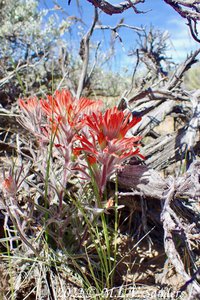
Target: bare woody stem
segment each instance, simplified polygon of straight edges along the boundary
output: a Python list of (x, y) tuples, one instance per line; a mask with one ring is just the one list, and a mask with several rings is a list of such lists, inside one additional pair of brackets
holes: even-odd
[[(184, 0), (163, 0), (166, 4), (170, 5), (181, 17), (186, 19), (188, 22), (187, 24), (190, 30), (192, 36), (196, 41), (200, 43), (200, 37), (199, 39), (198, 32), (197, 23), (200, 19), (200, 14), (199, 1)], [(128, 0), (121, 2), (118, 4), (111, 4), (110, 2), (102, 0), (86, 0), (91, 3), (95, 6), (95, 7), (100, 9), (101, 10), (105, 13), (111, 15), (116, 14), (120, 14), (127, 10), (131, 8), (133, 9), (135, 13), (143, 13), (143, 11), (139, 11), (136, 7), (137, 4), (146, 2), (144, 1), (146, 0)]]
[(132, 7), (134, 9), (135, 13), (140, 13), (135, 7), (136, 4), (140, 3), (144, 3), (146, 1), (144, 0), (130, 0), (122, 2), (121, 2), (118, 4), (114, 5), (106, 1), (100, 0), (88, 0), (88, 2), (92, 3), (97, 9), (97, 7), (99, 8), (104, 12), (107, 14), (111, 15), (114, 14), (119, 14)]
[(87, 76), (87, 73), (89, 61), (89, 53), (90, 39), (93, 33), (96, 23), (98, 20), (98, 12), (96, 7), (94, 11), (94, 16), (92, 24), (90, 28), (83, 38), (80, 44), (80, 48), (81, 56), (83, 61), (81, 73), (78, 85), (76, 96), (77, 99), (79, 99), (84, 88)]

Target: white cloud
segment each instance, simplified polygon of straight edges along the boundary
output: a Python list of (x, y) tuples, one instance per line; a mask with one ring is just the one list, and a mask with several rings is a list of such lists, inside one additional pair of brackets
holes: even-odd
[[(191, 51), (194, 51), (199, 48), (200, 45), (193, 39), (190, 33), (189, 28), (186, 24), (183, 19), (179, 19), (175, 18), (177, 19), (170, 19), (168, 22), (169, 27), (168, 30), (170, 38), (169, 42), (169, 46), (168, 55), (172, 57), (176, 62), (180, 62), (184, 60)], [(199, 32), (200, 34), (200, 23), (198, 27)]]

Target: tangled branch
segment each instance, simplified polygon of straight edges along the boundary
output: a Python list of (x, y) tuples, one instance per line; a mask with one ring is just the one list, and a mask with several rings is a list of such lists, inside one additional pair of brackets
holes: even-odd
[(200, 6), (198, 1), (182, 0), (177, 1), (173, 0), (164, 0), (167, 4), (171, 6), (181, 17), (187, 19), (188, 23), (186, 24), (188, 25), (192, 36), (196, 41), (200, 43), (200, 38), (198, 37), (198, 33), (197, 26), (199, 20), (200, 22)]
[[(164, 2), (172, 7), (182, 18), (187, 19), (188, 23), (187, 24), (189, 27), (192, 37), (198, 42), (200, 42), (200, 38), (198, 36), (198, 31), (197, 26), (198, 22), (200, 19), (200, 6), (198, 1), (184, 0), (164, 0)], [(144, 1), (146, 0), (128, 0), (114, 5), (108, 2), (109, 1), (99, 0), (86, 0), (91, 3), (92, 3), (95, 7), (100, 9), (107, 14), (111, 15), (123, 13), (124, 11), (128, 9), (133, 8), (134, 12), (137, 13), (143, 13), (143, 11), (139, 11), (136, 7), (137, 4), (146, 2)]]
[(140, 4), (138, 3), (143, 3), (146, 1), (144, 0), (130, 0), (122, 2), (121, 2), (118, 4), (114, 5), (106, 1), (102, 0), (88, 0), (88, 2), (92, 3), (96, 8), (100, 8), (101, 10), (107, 14), (111, 15), (114, 14), (119, 14), (130, 8), (133, 8), (136, 14), (137, 13), (142, 13), (142, 12), (136, 9), (135, 5)]

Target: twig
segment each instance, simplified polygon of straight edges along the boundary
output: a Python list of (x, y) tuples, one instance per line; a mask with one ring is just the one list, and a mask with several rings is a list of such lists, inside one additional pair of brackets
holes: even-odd
[(196, 36), (198, 35), (197, 28), (197, 22), (195, 21), (190, 20), (192, 19), (188, 19), (188, 23), (187, 25), (189, 26), (190, 32), (194, 40), (198, 42), (199, 43), (200, 43), (200, 39)]
[(121, 23), (119, 23), (115, 26), (101, 25), (97, 25), (96, 24), (95, 29), (108, 30), (116, 31), (117, 29), (125, 27), (126, 28), (131, 29), (137, 31), (141, 31), (145, 30), (141, 27), (132, 26), (127, 24)]
[(198, 275), (200, 275), (200, 268), (197, 269), (197, 270), (193, 275), (189, 281), (188, 281), (183, 285), (182, 286), (179, 290), (179, 293), (181, 293), (186, 290), (189, 285), (195, 280), (196, 280)]
[(85, 85), (87, 74), (88, 65), (89, 61), (89, 47), (90, 39), (93, 33), (95, 26), (95, 25), (98, 20), (98, 15), (97, 8), (95, 8), (94, 12), (94, 16), (92, 24), (89, 30), (83, 38), (81, 42), (80, 49), (82, 52), (81, 54), (83, 61), (82, 69), (79, 81), (77, 90), (76, 97), (78, 100), (80, 97), (82, 92)]
[(200, 48), (199, 48), (188, 56), (184, 63), (183, 63), (176, 69), (174, 73), (169, 80), (167, 85), (166, 88), (166, 89), (171, 90), (175, 87), (177, 86), (177, 84), (181, 82), (180, 80), (183, 76), (186, 71), (197, 61), (196, 58), (200, 53)]
[(195, 41), (196, 41), (199, 43), (200, 43), (200, 39), (198, 38), (197, 23), (200, 19), (200, 14), (199, 1), (195, 1), (187, 0), (184, 1), (180, 0), (164, 0), (167, 4), (171, 6), (181, 17), (187, 19), (188, 23), (187, 24), (190, 30), (191, 34)]
[[(170, 205), (173, 200), (176, 188), (175, 180), (171, 178), (170, 182), (169, 183), (169, 187), (167, 192), (164, 196), (164, 205), (161, 214), (161, 221), (163, 222), (164, 236), (164, 244), (165, 252), (168, 257), (175, 268), (176, 272), (182, 276), (186, 282), (192, 280), (185, 270), (184, 265), (179, 254), (176, 249), (173, 239), (173, 237), (172, 232), (176, 230), (176, 222), (173, 217), (172, 219)], [(199, 293), (200, 293), (200, 287), (197, 283), (193, 281), (189, 284)]]
[(37, 250), (35, 249), (31, 243), (26, 237), (22, 231), (21, 228), (17, 214), (15, 214), (15, 217), (12, 213), (10, 208), (6, 203), (6, 209), (13, 224), (16, 228), (19, 235), (21, 239), (24, 243), (25, 244), (31, 249), (36, 256), (40, 255), (39, 254)]
[(45, 55), (41, 60), (36, 62), (37, 63), (31, 64), (27, 63), (20, 66), (18, 65), (20, 64), (19, 62), (16, 68), (16, 69), (11, 72), (10, 73), (9, 75), (1, 79), (0, 80), (0, 88), (2, 87), (18, 73), (16, 72), (18, 72), (29, 67), (31, 68), (35, 68), (35, 66), (39, 64), (44, 57), (47, 56)]
[(138, 11), (134, 6), (140, 3), (144, 3), (146, 1), (144, 0), (135, 0), (120, 2), (120, 3), (115, 5), (108, 2), (109, 1), (99, 0), (88, 0), (88, 2), (92, 3), (96, 8), (100, 8), (101, 10), (107, 14), (111, 15), (114, 14), (119, 14), (130, 8), (133, 8), (136, 14), (137, 13), (143, 13), (142, 11)]

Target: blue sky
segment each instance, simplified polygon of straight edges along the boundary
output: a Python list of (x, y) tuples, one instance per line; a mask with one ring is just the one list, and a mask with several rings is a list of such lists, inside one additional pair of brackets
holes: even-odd
[[(144, 4), (137, 5), (137, 8), (146, 12), (143, 14), (135, 14), (132, 8), (119, 15), (115, 15), (109, 16), (102, 12), (100, 16), (100, 19), (103, 25), (108, 25), (112, 26), (117, 24), (121, 18), (124, 18), (124, 23), (133, 26), (144, 26), (148, 27), (151, 26), (162, 31), (168, 32), (169, 36), (168, 56), (172, 57), (176, 62), (180, 62), (185, 59), (187, 54), (193, 50), (197, 49), (200, 45), (191, 38), (188, 28), (186, 24), (186, 20), (182, 19), (173, 9), (162, 0), (146, 0)], [(72, 0), (70, 5), (67, 4), (68, 0), (59, 0), (55, 1), (51, 0), (40, 0), (41, 7), (50, 8), (54, 7), (56, 1), (64, 9), (65, 13), (63, 14), (59, 11), (58, 11), (60, 18), (65, 18), (71, 16), (82, 17), (85, 24), (81, 25), (83, 32), (87, 30), (92, 21), (94, 8), (87, 0), (79, 0), (80, 7), (77, 6), (77, 0)], [(119, 42), (116, 43), (116, 51), (115, 68), (119, 68), (123, 66), (128, 68), (134, 59), (127, 55), (131, 49), (135, 49), (137, 36), (132, 30), (123, 28), (119, 32), (120, 36), (122, 39), (123, 45)], [(101, 48), (104, 49), (109, 48), (110, 36), (110, 31), (104, 31), (103, 36), (100, 31), (96, 30), (93, 39), (94, 44), (101, 40)], [(73, 42), (78, 45), (80, 38), (77, 31), (75, 31), (72, 36)], [(121, 1), (111, 0), (110, 3), (118, 3)]]

